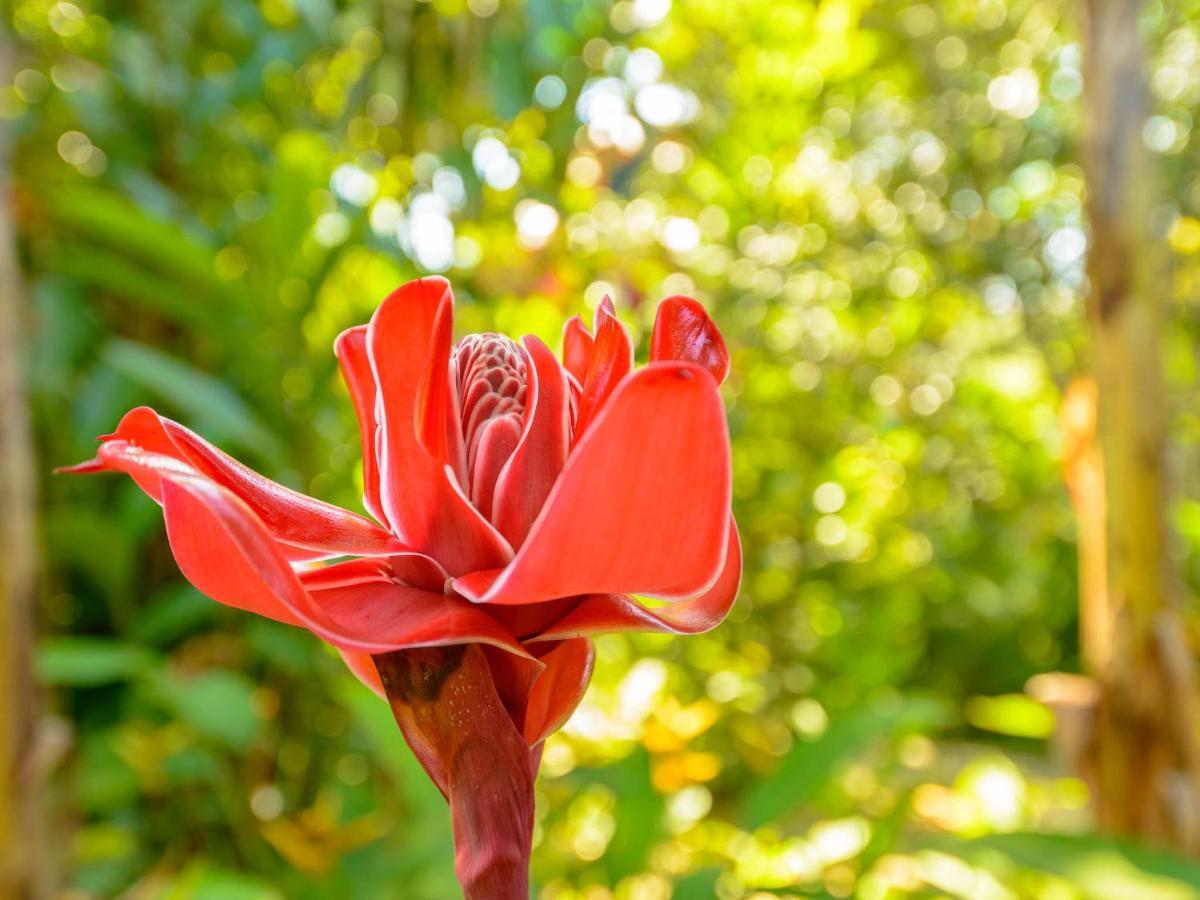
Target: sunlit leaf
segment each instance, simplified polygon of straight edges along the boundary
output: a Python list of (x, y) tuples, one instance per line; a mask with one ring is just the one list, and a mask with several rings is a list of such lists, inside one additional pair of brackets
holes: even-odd
[(39, 645), (37, 655), (37, 672), (41, 680), (50, 685), (95, 686), (132, 679), (148, 671), (153, 661), (153, 655), (141, 646), (108, 638), (75, 636), (65, 636), (43, 640)]
[(203, 423), (208, 434), (217, 441), (229, 441), (246, 448), (268, 459), (281, 459), (284, 455), (282, 444), (243, 400), (221, 380), (195, 369), (186, 363), (155, 348), (119, 338), (112, 338), (103, 349), (103, 358), (112, 368), (141, 385), (144, 389), (188, 414), (189, 419), (198, 424)]
[(882, 739), (904, 733), (923, 732), (944, 726), (951, 716), (945, 702), (931, 698), (907, 698), (896, 703), (879, 704), (842, 716), (818, 737), (810, 741), (797, 741), (773, 773), (752, 786), (741, 801), (741, 818), (750, 827), (758, 827), (774, 820), (808, 801), (828, 784), (838, 770)]
[(75, 185), (69, 190), (51, 190), (42, 197), (49, 211), (59, 224), (157, 267), (163, 275), (175, 275), (179, 280), (179, 289), (202, 289), (218, 296), (228, 292), (228, 286), (217, 278), (213, 264), (214, 251), (199, 243), (174, 224), (154, 218), (120, 195), (98, 187)]
[(1055, 720), (1053, 712), (1032, 698), (1019, 694), (1010, 694), (994, 697), (972, 697), (964, 706), (964, 716), (971, 725), (984, 730), (1017, 737), (1046, 738), (1053, 732)]
[(1200, 864), (1180, 857), (1142, 848), (1129, 843), (1094, 836), (1021, 833), (992, 835), (952, 845), (943, 845), (946, 852), (961, 856), (985, 868), (1014, 865), (1060, 875), (1094, 900), (1122, 900), (1133, 897), (1155, 900), (1195, 900), (1200, 897)]
[(211, 670), (192, 677), (172, 675), (156, 685), (156, 689), (176, 714), (193, 727), (202, 736), (235, 750), (245, 750), (259, 731), (260, 723), (253, 710), (252, 697), (254, 686), (245, 676), (229, 671)]

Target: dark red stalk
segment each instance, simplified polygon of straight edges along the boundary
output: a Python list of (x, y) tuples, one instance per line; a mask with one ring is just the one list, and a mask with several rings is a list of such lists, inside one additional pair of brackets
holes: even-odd
[(528, 869), (533, 826), (535, 773), (540, 754), (528, 747), (498, 695), (486, 657), (478, 644), (398, 651), (373, 657), (396, 719), (411, 749), (450, 804), (455, 850), (455, 866), (466, 900), (529, 900)]

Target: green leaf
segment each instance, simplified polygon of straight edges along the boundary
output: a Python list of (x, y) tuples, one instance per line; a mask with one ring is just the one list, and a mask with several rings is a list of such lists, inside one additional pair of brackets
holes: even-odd
[(220, 760), (214, 753), (203, 747), (195, 745), (189, 745), (169, 757), (163, 765), (163, 771), (175, 788), (191, 785), (210, 785), (221, 777), (222, 769)]
[(106, 249), (74, 244), (68, 249), (54, 254), (46, 264), (59, 274), (72, 277), (92, 288), (98, 288), (188, 327), (201, 329), (207, 333), (217, 333), (216, 325), (220, 320), (219, 312), (224, 304), (196, 295), (180, 283), (156, 274), (126, 257)]
[(834, 722), (825, 732), (815, 739), (794, 744), (774, 773), (757, 783), (746, 792), (741, 805), (741, 820), (751, 829), (771, 822), (814, 797), (835, 775), (840, 767), (881, 739), (902, 733), (927, 730), (944, 725), (950, 718), (949, 707), (944, 702), (925, 698), (906, 698), (898, 702), (881, 703), (845, 715)]
[(686, 874), (676, 884), (672, 895), (672, 900), (710, 900), (717, 895), (716, 886), (720, 873), (720, 869), (708, 868)]
[(390, 774), (398, 786), (408, 813), (404, 818), (411, 823), (403, 835), (406, 864), (417, 874), (422, 874), (441, 887), (429, 896), (453, 896), (453, 846), (445, 837), (450, 833), (450, 815), (446, 802), (408, 747), (387, 703), (370, 691), (347, 672), (339, 678), (336, 690), (337, 699), (351, 714), (358, 727), (366, 736), (374, 763)]
[(262, 260), (265, 268), (282, 281), (287, 275), (295, 273), (307, 277), (320, 261), (312, 255), (324, 253), (313, 248), (301, 253), (305, 237), (314, 220), (308, 199), (314, 191), (322, 189), (327, 185), (331, 166), (331, 156), (328, 144), (320, 134), (303, 131), (292, 131), (281, 136), (275, 146), (274, 161), (269, 174), (267, 198), (268, 208), (261, 227), (254, 232), (251, 247), (256, 257)]
[(213, 670), (191, 678), (169, 677), (158, 687), (164, 699), (180, 717), (193, 727), (200, 735), (234, 750), (245, 751), (258, 733), (260, 722), (253, 712), (251, 700), (255, 685), (242, 675), (227, 671)]
[(137, 805), (140, 792), (137, 776), (125, 760), (119, 756), (114, 747), (120, 738), (120, 731), (84, 732), (77, 770), (77, 798), (82, 810), (100, 818), (110, 818), (113, 813), (123, 808)]
[(130, 628), (130, 635), (139, 642), (161, 646), (170, 645), (218, 618), (222, 607), (198, 592), (188, 584), (178, 583), (163, 590), (138, 612)]
[(968, 723), (979, 729), (1005, 735), (1039, 739), (1048, 737), (1052, 733), (1055, 722), (1053, 711), (1029, 697), (1021, 694), (1008, 694), (997, 696), (977, 696), (969, 699), (964, 708), (964, 716)]
[(607, 768), (598, 779), (612, 787), (617, 799), (615, 814), (615, 830), (604, 856), (604, 863), (614, 884), (624, 877), (644, 869), (650, 851), (662, 836), (665, 801), (651, 782), (650, 758), (644, 748), (639, 748), (618, 764)]
[(151, 216), (123, 196), (113, 191), (76, 182), (68, 189), (50, 189), (42, 197), (51, 217), (57, 224), (159, 268), (163, 275), (173, 276), (190, 291), (202, 288), (219, 296), (228, 295), (229, 284), (220, 280), (215, 273), (213, 249), (198, 242), (174, 223)]
[(1028, 833), (991, 835), (966, 841), (932, 840), (924, 842), (924, 846), (958, 856), (984, 868), (996, 868), (998, 876), (1015, 866), (1042, 871), (1062, 877), (1079, 890), (1082, 896), (1092, 900), (1200, 900), (1200, 862), (1143, 847), (1124, 841), (1086, 835), (1063, 835)]
[(63, 565), (68, 565), (82, 572), (111, 597), (123, 595), (122, 600), (128, 602), (128, 593), (133, 584), (135, 561), (135, 550), (127, 532), (120, 528), (112, 511), (85, 508), (55, 510), (45, 516), (44, 532), (54, 559)]
[(213, 439), (234, 442), (268, 459), (279, 459), (285, 456), (282, 443), (261, 421), (242, 398), (221, 381), (160, 350), (120, 338), (113, 338), (103, 347), (102, 358), (114, 369), (186, 413)]
[(243, 629), (243, 635), (249, 650), (275, 668), (298, 678), (312, 677), (317, 665), (321, 660), (321, 645), (307, 631), (266, 619), (256, 618), (246, 622)]
[(191, 900), (281, 900), (282, 894), (272, 885), (266, 881), (247, 874), (220, 867), (206, 860), (198, 860), (191, 863), (164, 893), (164, 897)]
[(45, 639), (37, 646), (36, 667), (39, 678), (46, 684), (64, 686), (88, 687), (129, 680), (149, 670), (153, 662), (153, 655), (143, 648), (107, 638), (70, 636)]
[(387, 703), (369, 690), (347, 672), (339, 681), (336, 690), (339, 701), (349, 710), (358, 726), (366, 736), (371, 747), (374, 760), (400, 784), (409, 803), (415, 806), (421, 817), (430, 816), (449, 827), (449, 810), (440, 793), (424, 771), (408, 747)]

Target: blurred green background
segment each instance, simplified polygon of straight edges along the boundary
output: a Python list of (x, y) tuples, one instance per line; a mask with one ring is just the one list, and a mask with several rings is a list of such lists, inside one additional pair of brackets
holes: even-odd
[[(735, 354), (726, 395), (734, 444), (735, 506), (747, 550), (743, 591), (729, 621), (705, 637), (601, 637), (594, 685), (573, 720), (546, 745), (533, 858), (537, 897), (552, 900), (852, 897), (1200, 898), (1198, 864), (1095, 835), (1087, 791), (1052, 738), (1054, 714), (1023, 693), (1035, 673), (1078, 670), (1075, 525), (1061, 474), (1058, 408), (1063, 388), (1085, 365), (1083, 176), (1077, 160), (1082, 61), (1079, 10), (1051, 0), (908, 2), (736, 0), (359, 0), (14, 0), (7, 5), (12, 77), (0, 87), (0, 116), (13, 141), (17, 223), (30, 312), (28, 375), (41, 467), (41, 528), (45, 557), (37, 664), (63, 745), (46, 797), (64, 897), (445, 899), (456, 896), (445, 805), (411, 758), (388, 712), (310, 635), (214, 605), (184, 585), (170, 558), (157, 508), (124, 478), (50, 478), (50, 467), (82, 460), (129, 406), (151, 404), (284, 483), (359, 510), (358, 430), (330, 348), (336, 333), (365, 319), (391, 287), (424, 272), (445, 272), (456, 286), (459, 331), (535, 332), (556, 347), (562, 322), (611, 294), (643, 353), (658, 299), (693, 294), (712, 310)], [(1190, 139), (1200, 88), (1200, 5), (1149, 3), (1143, 17), (1154, 111), (1142, 137), (1169, 187), (1154, 216), (1173, 263), (1164, 359), (1180, 498), (1170, 510), (1191, 598), (1200, 584), (1200, 419), (1196, 345), (1200, 322), (1200, 145)]]

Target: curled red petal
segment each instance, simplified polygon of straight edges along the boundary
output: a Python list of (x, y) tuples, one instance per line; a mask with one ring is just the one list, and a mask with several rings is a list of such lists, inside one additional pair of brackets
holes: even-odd
[(731, 480), (729, 442), (717, 384), (705, 371), (690, 363), (653, 363), (627, 379), (568, 460), (566, 468), (512, 563), (501, 571), (480, 571), (455, 579), (454, 590), (480, 603), (523, 604), (594, 593), (639, 593), (682, 599), (706, 590), (720, 575), (728, 542)]
[(565, 724), (583, 697), (591, 677), (594, 660), (594, 650), (590, 640), (582, 637), (563, 641), (538, 659), (545, 665), (533, 683), (525, 709), (522, 732), (527, 744), (534, 746)]
[(391, 571), (387, 561), (376, 558), (358, 558), (298, 571), (297, 575), (302, 585), (308, 590), (330, 588), (366, 582), (373, 582), (388, 578)]
[(250, 506), (229, 490), (180, 460), (145, 451), (120, 440), (102, 445), (99, 458), (111, 468), (144, 478), (157, 477), (169, 544), (181, 572), (200, 592), (221, 603), (306, 629), (339, 649), (355, 652), (382, 653), (401, 648), (467, 641), (484, 641), (522, 656), (528, 653), (496, 621), (464, 601), (393, 583), (389, 580), (365, 581), (367, 563), (359, 564), (347, 584), (309, 591), (301, 580), (275, 540)]
[(663, 300), (658, 309), (650, 346), (650, 361), (668, 361), (675, 360), (693, 362), (708, 370), (719, 383), (724, 381), (730, 369), (730, 356), (723, 337), (703, 307), (696, 300), (678, 295)]
[(535, 337), (529, 336), (523, 339), (527, 356), (527, 412), (520, 442), (508, 461), (496, 484), (491, 519), (511, 545), (519, 548), (566, 463), (570, 437), (570, 395), (565, 373), (549, 349)]
[(504, 416), (490, 421), (483, 427), (476, 450), (471, 480), (471, 499), (473, 504), (485, 517), (492, 518), (494, 492), (498, 478), (520, 441), (521, 427), (513, 417)]
[(370, 654), (345, 651), (339, 649), (338, 652), (352, 674), (365, 686), (381, 698), (387, 699), (385, 691), (373, 658)]
[(314, 603), (346, 634), (368, 635), (378, 644), (393, 648), (432, 647), (466, 643), (488, 644), (521, 656), (529, 656), (516, 639), (482, 609), (459, 598), (430, 592), (381, 579), (310, 590)]
[(457, 401), (457, 392), (450, 386), (453, 313), (453, 302), (442, 302), (439, 306), (434, 322), (430, 345), (430, 356), (425, 365), (417, 398), (416, 416), (418, 437), (437, 465), (450, 467), (461, 484), (466, 484), (466, 452)]
[[(386, 531), (364, 517), (289, 489), (255, 472), (210, 444), (186, 428), (146, 407), (138, 407), (126, 414), (113, 434), (105, 437), (102, 449), (115, 443), (138, 448), (164, 458), (172, 459), (229, 490), (249, 506), (291, 560), (317, 559), (337, 555), (383, 555), (406, 551), (406, 547)], [(140, 466), (130, 473), (144, 491), (161, 503), (160, 460), (157, 464)], [(95, 462), (103, 468), (113, 468), (114, 455), (101, 452)]]
[(727, 555), (722, 573), (712, 587), (695, 597), (675, 602), (656, 609), (647, 609), (630, 596), (619, 594), (597, 594), (584, 597), (566, 614), (528, 641), (559, 640), (602, 633), (630, 631), (682, 634), (699, 634), (715, 628), (728, 614), (736, 598), (741, 576), (742, 562), (740, 543), (735, 525), (731, 522)]
[(505, 563), (512, 555), (511, 546), (478, 512), (463, 493), (451, 460), (439, 460), (438, 435), (443, 434), (440, 425), (450, 413), (447, 384), (431, 367), (448, 366), (452, 299), (449, 283), (443, 278), (425, 278), (406, 284), (389, 296), (373, 315), (368, 331), (368, 351), (379, 388), (381, 440), (381, 501), (389, 523), (413, 549), (434, 557), (452, 574)]
[(396, 652), (376, 657), (376, 664), (397, 723), (418, 760), (449, 802), (455, 846), (455, 866), (466, 900), (529, 900), (528, 868), (533, 826), (535, 776), (539, 751), (529, 749), (498, 695), (486, 657), (478, 645)]
[(56, 474), (91, 474), (106, 471), (104, 464), (97, 459), (91, 459), (72, 465), (55, 467), (53, 471)]
[(633, 356), (632, 344), (626, 330), (616, 317), (611, 298), (605, 297), (596, 312), (596, 335), (591, 351), (588, 368), (582, 382), (582, 392), (572, 438), (577, 443), (598, 415), (613, 393), (632, 370)]
[(565, 368), (581, 383), (586, 377), (593, 346), (593, 336), (578, 316), (573, 316), (564, 325), (562, 361)]
[(381, 502), (392, 526), (419, 548), (429, 526), (427, 512), (435, 500), (435, 490), (429, 475), (437, 467), (418, 439), (416, 428), (421, 383), (427, 362), (432, 355), (443, 355), (431, 347), (436, 334), (435, 324), (441, 309), (452, 304), (449, 282), (441, 278), (427, 278), (406, 283), (387, 297), (375, 312), (368, 327), (367, 348), (378, 391), (377, 413), (381, 440)]
[(373, 558), (359, 558), (307, 569), (299, 572), (300, 581), (310, 590), (337, 587), (384, 579), (443, 595), (448, 575), (434, 559), (415, 552), (391, 555), (385, 559)]
[(377, 397), (377, 387), (367, 351), (367, 325), (346, 329), (336, 340), (334, 346), (344, 380), (352, 400), (359, 426), (362, 449), (364, 492), (364, 506), (378, 521), (387, 524), (380, 499), (380, 485), (377, 447), (378, 441), (378, 423), (375, 416)]

